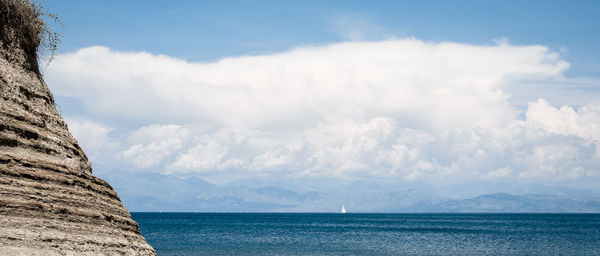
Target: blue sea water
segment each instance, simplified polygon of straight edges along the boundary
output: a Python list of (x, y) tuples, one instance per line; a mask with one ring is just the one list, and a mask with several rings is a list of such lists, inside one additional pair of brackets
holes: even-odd
[(139, 223), (143, 235), (156, 250), (159, 255), (364, 255), (600, 255), (600, 214), (383, 214), (287, 213), (132, 213), (132, 218)]

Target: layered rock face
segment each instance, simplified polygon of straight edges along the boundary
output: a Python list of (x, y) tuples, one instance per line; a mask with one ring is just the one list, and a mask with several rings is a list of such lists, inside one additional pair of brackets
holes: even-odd
[(139, 226), (131, 217), (110, 185), (106, 182), (92, 175), (92, 169), (85, 154), (68, 130), (67, 126), (57, 110), (52, 95), (38, 72), (35, 49), (29, 49), (22, 44), (21, 29), (6, 21), (10, 13), (3, 9), (0, 15), (0, 110), (0, 255), (155, 255), (154, 251), (140, 234)]

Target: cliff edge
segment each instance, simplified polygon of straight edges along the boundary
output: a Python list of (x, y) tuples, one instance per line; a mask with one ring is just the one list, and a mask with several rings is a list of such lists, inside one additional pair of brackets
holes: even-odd
[(157, 255), (140, 234), (139, 226), (131, 217), (110, 185), (106, 182), (92, 175), (92, 169), (87, 157), (69, 131), (66, 124), (58, 112), (52, 95), (39, 72), (37, 62), (38, 32), (24, 24), (30, 14), (22, 9), (28, 2), (17, 0), (0, 0), (0, 255)]

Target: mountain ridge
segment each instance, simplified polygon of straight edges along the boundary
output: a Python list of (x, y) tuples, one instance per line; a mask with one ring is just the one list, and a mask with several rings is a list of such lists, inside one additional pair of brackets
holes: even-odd
[[(155, 173), (114, 171), (104, 177), (112, 183), (121, 196), (124, 203), (131, 211), (139, 212), (143, 211), (206, 212), (338, 212), (342, 204), (351, 212), (526, 212), (600, 212), (600, 198), (592, 194), (588, 197), (581, 196), (585, 191), (546, 187), (541, 191), (556, 191), (555, 194), (542, 194), (528, 193), (522, 194), (500, 193), (492, 193), (456, 198), (445, 196), (441, 193), (415, 188), (397, 188), (393, 190), (375, 188), (367, 184), (359, 184), (353, 183), (335, 186), (337, 189), (325, 188), (321, 190), (295, 190), (286, 186), (266, 185), (258, 182), (256, 186), (244, 185), (234, 181), (230, 184), (219, 185), (213, 184), (196, 177), (185, 178)], [(178, 183), (179, 192), (170, 194), (165, 189), (173, 185)], [(133, 178), (146, 187), (132, 187), (128, 185)]]

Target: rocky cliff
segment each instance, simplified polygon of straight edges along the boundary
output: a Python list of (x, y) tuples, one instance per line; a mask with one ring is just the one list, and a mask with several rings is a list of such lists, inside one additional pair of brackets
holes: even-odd
[(38, 36), (39, 31), (32, 31), (24, 22), (29, 14), (14, 8), (22, 8), (25, 1), (0, 0), (0, 255), (155, 255), (154, 251), (140, 234), (138, 224), (133, 220), (110, 185), (92, 174), (92, 169), (87, 157), (69, 131), (66, 124), (58, 112), (51, 93), (39, 73), (36, 54), (39, 41), (34, 36)]

